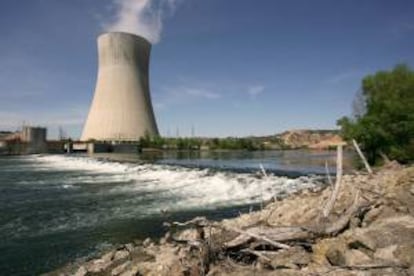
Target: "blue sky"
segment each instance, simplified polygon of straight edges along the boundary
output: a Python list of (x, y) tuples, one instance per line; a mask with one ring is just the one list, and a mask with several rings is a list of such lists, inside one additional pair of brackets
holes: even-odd
[[(190, 135), (192, 125), (197, 136), (235, 136), (272, 134), (289, 129), (308, 128), (335, 128), (337, 118), (351, 113), (352, 101), (359, 87), (362, 77), (370, 73), (391, 68), (399, 62), (414, 66), (414, 2), (409, 0), (366, 0), (362, 1), (298, 0), (283, 1), (275, 0), (167, 0), (174, 2), (173, 7), (162, 13), (163, 22), (159, 42), (153, 45), (150, 69), (151, 92), (158, 125), (162, 135), (176, 135), (178, 129), (181, 136)], [(0, 8), (0, 129), (14, 130), (24, 123), (48, 126), (51, 139), (57, 136), (59, 125), (73, 138), (79, 138), (93, 96), (97, 67), (96, 38), (108, 25), (114, 22), (119, 11), (116, 0), (1, 0)]]

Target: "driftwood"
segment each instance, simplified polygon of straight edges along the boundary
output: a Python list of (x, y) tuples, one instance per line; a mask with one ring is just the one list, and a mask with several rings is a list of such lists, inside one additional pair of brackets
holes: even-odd
[(331, 211), (332, 210), (339, 192), (342, 179), (342, 162), (343, 154), (342, 145), (338, 145), (337, 150), (337, 165), (336, 180), (334, 189), (331, 196), (323, 210), (323, 215), (325, 218), (328, 217)]
[[(353, 218), (361, 218), (377, 201), (365, 197), (362, 193), (365, 188), (357, 189), (352, 202), (343, 214), (334, 220), (334, 216), (330, 216), (341, 189), (342, 173), (342, 161), (343, 151), (342, 145), (339, 145), (337, 151), (337, 167), (336, 178), (331, 195), (320, 216), (316, 221), (315, 225), (299, 226), (277, 226), (264, 224), (247, 227), (242, 229), (234, 226), (227, 226), (221, 223), (212, 222), (203, 217), (198, 217), (186, 222), (175, 222), (163, 224), (169, 227), (195, 227), (198, 233), (202, 233), (204, 238), (186, 242), (190, 245), (201, 241), (200, 248), (207, 252), (213, 252), (229, 257), (240, 256), (241, 261), (246, 254), (257, 257), (257, 259), (266, 262), (271, 262), (271, 258), (272, 254), (278, 254), (282, 250), (290, 249), (298, 246), (308, 248), (318, 240), (322, 238), (334, 237), (341, 233), (349, 227), (350, 223)], [(202, 246), (211, 246), (210, 242), (215, 234), (211, 234), (206, 238), (203, 231), (207, 227), (221, 230), (221, 236), (225, 236), (222, 232), (230, 232), (237, 235), (234, 238), (223, 240), (217, 245), (213, 251), (210, 247), (206, 249)], [(395, 267), (382, 264), (369, 266), (341, 267), (337, 266), (337, 268), (344, 269), (366, 270), (370, 269), (390, 267)], [(268, 177), (262, 165), (259, 166), (264, 177)], [(326, 163), (327, 175), (329, 176), (329, 171)], [(328, 176), (328, 181), (333, 181)]]
[(287, 249), (291, 247), (291, 244), (295, 244), (299, 245), (304, 243), (311, 242), (319, 238), (335, 236), (347, 228), (352, 217), (359, 216), (371, 206), (371, 203), (362, 204), (360, 198), (360, 192), (357, 191), (352, 204), (340, 218), (332, 222), (323, 224), (317, 227), (311, 226), (287, 226), (283, 227), (261, 226), (255, 226), (244, 229), (240, 229), (236, 227), (232, 227), (210, 222), (205, 217), (200, 217), (184, 223), (174, 222), (168, 225), (204, 227), (208, 226), (239, 234), (234, 238), (222, 244), (222, 248), (226, 249), (237, 248), (248, 248), (254, 239), (255, 240), (273, 247), (277, 249)]
[(334, 186), (330, 173), (328, 163), (329, 162), (325, 161), (325, 170), (327, 177), (328, 182), (331, 187), (333, 188)]
[(243, 230), (233, 227), (224, 226), (217, 224), (216, 225), (212, 225), (214, 226), (223, 229), (223, 230), (235, 232), (244, 236), (253, 238), (257, 240), (262, 241), (277, 248), (281, 248), (286, 249), (290, 248), (290, 246), (277, 241), (261, 233), (256, 233), (255, 229), (253, 228), (247, 230)]
[(354, 138), (352, 141), (353, 142), (353, 146), (354, 146), (358, 154), (363, 162), (365, 167), (370, 175), (374, 174), (373, 173), (373, 172), (367, 161), (358, 144)]

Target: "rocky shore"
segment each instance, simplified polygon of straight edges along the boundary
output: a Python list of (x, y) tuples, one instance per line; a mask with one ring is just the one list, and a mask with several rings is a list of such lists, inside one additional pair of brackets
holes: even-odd
[(326, 204), (332, 197), (334, 186), (328, 186), (322, 190), (306, 190), (284, 199), (276, 198), (260, 211), (243, 214), (236, 218), (215, 222), (199, 217), (187, 222), (170, 222), (165, 225), (170, 231), (158, 241), (145, 240), (126, 244), (99, 257), (86, 262), (70, 264), (47, 275), (217, 275), (414, 275), (414, 166), (403, 167), (393, 162), (369, 175), (361, 172), (343, 176), (338, 195), (331, 210), (326, 216)]

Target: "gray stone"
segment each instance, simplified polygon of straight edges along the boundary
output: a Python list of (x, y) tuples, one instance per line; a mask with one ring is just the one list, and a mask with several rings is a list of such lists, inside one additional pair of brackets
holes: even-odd
[(126, 270), (127, 268), (131, 263), (131, 261), (127, 261), (127, 262), (121, 264), (113, 269), (112, 268), (111, 275), (114, 276), (118, 275), (120, 274)]
[(294, 247), (286, 250), (283, 250), (276, 253), (278, 254), (273, 254), (266, 257), (272, 258), (271, 259), (271, 266), (274, 268), (291, 268), (295, 269), (299, 267), (297, 266), (302, 266), (306, 265), (311, 261), (310, 254), (300, 247)]
[(396, 259), (394, 253), (398, 247), (397, 245), (393, 245), (386, 247), (377, 249), (374, 255), (375, 258), (389, 261), (396, 262)]
[(118, 250), (117, 252), (116, 250), (115, 256), (114, 254), (113, 260), (120, 260), (125, 258), (129, 256), (129, 254), (128, 250)]
[(414, 240), (410, 242), (412, 243), (408, 243), (401, 245), (400, 244), (396, 250), (395, 250), (394, 254), (399, 263), (406, 265), (414, 265)]
[(382, 207), (377, 207), (379, 208), (374, 208), (367, 212), (363, 219), (362, 226), (365, 227), (369, 225), (377, 219), (381, 214), (383, 209)]
[(125, 244), (125, 246), (124, 246), (126, 250), (129, 250), (127, 251), (132, 252), (134, 249), (135, 248), (133, 244), (131, 243), (127, 243), (129, 244)]
[(143, 245), (145, 247), (151, 246), (150, 245), (152, 242), (153, 241), (149, 238), (148, 238), (144, 240)]
[(371, 258), (359, 250), (353, 249), (349, 250), (348, 249), (345, 253), (345, 261), (346, 265), (351, 266), (355, 266), (359, 265), (370, 264), (372, 260), (371, 259)]
[(326, 253), (326, 257), (331, 265), (338, 266), (344, 266), (346, 263), (346, 259), (343, 252), (337, 248), (332, 247), (328, 249)]
[(101, 259), (106, 262), (108, 262), (112, 260), (113, 260), (113, 258), (115, 254), (116, 251), (114, 250), (111, 251), (103, 255), (100, 259)]
[(89, 263), (88, 264), (87, 268), (88, 272), (97, 273), (103, 272), (104, 271), (109, 267), (112, 265), (112, 261), (105, 261), (101, 259), (97, 259)]
[(84, 266), (81, 266), (74, 275), (75, 276), (83, 276), (87, 275), (88, 271), (87, 270)]

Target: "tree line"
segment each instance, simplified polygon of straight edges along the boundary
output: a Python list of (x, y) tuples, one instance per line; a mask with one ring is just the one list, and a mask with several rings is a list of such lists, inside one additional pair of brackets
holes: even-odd
[(340, 118), (337, 122), (341, 129), (341, 134), (344, 139), (348, 141), (354, 139), (359, 142), (368, 159), (371, 164), (379, 164), (383, 160), (388, 158), (403, 163), (411, 163), (414, 159), (414, 71), (406, 65), (397, 65), (392, 70), (386, 71), (380, 71), (372, 75), (366, 76), (362, 81), (361, 87), (356, 96), (353, 105), (353, 115)]

